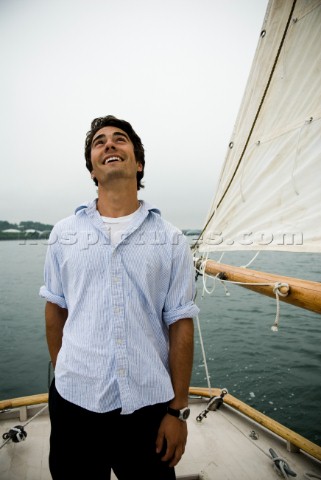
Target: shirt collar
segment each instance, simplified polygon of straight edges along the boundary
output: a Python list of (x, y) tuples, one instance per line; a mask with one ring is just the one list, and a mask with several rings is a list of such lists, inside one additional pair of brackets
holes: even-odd
[[(88, 214), (92, 214), (96, 212), (97, 210), (96, 206), (97, 204), (97, 199), (94, 199), (94, 200), (88, 203), (84, 203), (79, 206), (75, 209), (75, 215), (84, 214), (84, 213)], [(141, 211), (145, 213), (145, 217), (149, 212), (153, 212), (161, 216), (161, 211), (155, 206), (146, 202), (143, 200), (139, 200), (141, 207)]]

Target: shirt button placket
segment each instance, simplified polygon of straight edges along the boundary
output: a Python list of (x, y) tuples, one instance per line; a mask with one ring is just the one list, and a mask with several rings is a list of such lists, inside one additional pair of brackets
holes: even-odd
[(125, 316), (124, 301), (122, 277), (121, 258), (120, 254), (116, 248), (113, 253), (112, 257), (111, 280), (112, 305), (113, 311), (114, 333), (115, 354), (116, 364), (116, 374), (120, 392), (121, 400), (123, 408), (125, 407), (125, 399), (128, 395), (129, 388), (128, 387), (128, 381), (127, 377), (128, 363), (126, 349), (125, 333), (126, 329), (125, 324)]

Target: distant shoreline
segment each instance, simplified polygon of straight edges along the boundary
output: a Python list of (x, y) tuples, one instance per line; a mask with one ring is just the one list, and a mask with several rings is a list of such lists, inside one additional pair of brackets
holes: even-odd
[(0, 241), (19, 241), (24, 242), (28, 240), (48, 240), (50, 234), (41, 236), (2, 236), (0, 232)]
[(0, 220), (0, 240), (21, 240), (23, 241), (29, 239), (48, 239), (53, 226), (49, 224), (44, 224), (40, 222), (30, 221), (21, 221), (19, 224), (7, 222), (9, 221)]
[[(20, 222), (20, 224), (11, 224), (8, 222), (0, 221), (0, 241), (11, 240), (18, 240), (22, 241), (29, 240), (45, 240), (49, 238), (53, 226), (51, 225), (40, 224), (39, 222)], [(182, 229), (182, 232), (185, 236), (197, 238), (200, 234), (202, 230), (196, 229)]]

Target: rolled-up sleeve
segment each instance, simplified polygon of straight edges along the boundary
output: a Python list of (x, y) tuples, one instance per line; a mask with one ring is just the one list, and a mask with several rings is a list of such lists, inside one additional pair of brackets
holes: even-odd
[(59, 243), (54, 241), (54, 233), (53, 231), (49, 239), (49, 243), (46, 255), (44, 270), (44, 285), (40, 287), (39, 295), (44, 298), (49, 302), (54, 303), (63, 308), (68, 308), (65, 298), (62, 286), (62, 282), (61, 275), (59, 257)]
[(180, 241), (177, 245), (173, 245), (173, 259), (170, 284), (165, 303), (163, 313), (163, 318), (166, 324), (169, 325), (182, 318), (191, 318), (196, 317), (200, 310), (194, 302), (195, 292), (196, 287), (195, 282), (193, 261), (191, 251), (186, 239), (181, 237)]

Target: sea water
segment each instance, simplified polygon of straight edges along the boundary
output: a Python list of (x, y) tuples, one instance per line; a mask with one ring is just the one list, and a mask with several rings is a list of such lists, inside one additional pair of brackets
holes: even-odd
[[(229, 393), (321, 446), (321, 316), (280, 302), (279, 332), (271, 331), (276, 315), (276, 300), (255, 293), (238, 286), (227, 284), (228, 295), (220, 282), (216, 280), (215, 289), (212, 277), (206, 279), (206, 289), (214, 289), (212, 294), (203, 293), (203, 277), (198, 277), (196, 302), (200, 309), (200, 334), (195, 320), (195, 348), (194, 363), (191, 385), (198, 386), (226, 387)], [(49, 357), (46, 344), (44, 322), (44, 300), (37, 295), (43, 282), (43, 266), (47, 244), (38, 240), (33, 242), (9, 241), (0, 241), (0, 357), (1, 363), (0, 386), (0, 399), (4, 399), (46, 392), (48, 388), (48, 373)], [(321, 282), (321, 256), (316, 254), (296, 254), (273, 252), (264, 252), (258, 256), (251, 268)], [(221, 262), (239, 266), (246, 264), (251, 258), (252, 252), (226, 254)], [(205, 360), (202, 355), (201, 338), (205, 349)], [(206, 374), (205, 362), (209, 373), (209, 379)]]

